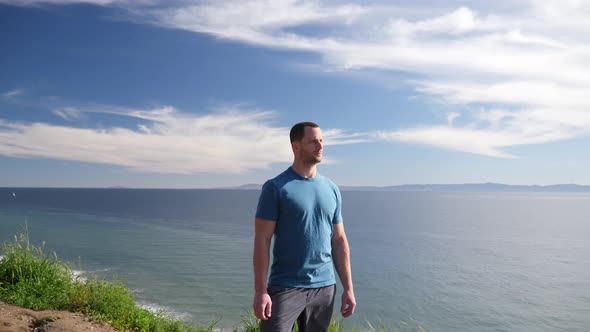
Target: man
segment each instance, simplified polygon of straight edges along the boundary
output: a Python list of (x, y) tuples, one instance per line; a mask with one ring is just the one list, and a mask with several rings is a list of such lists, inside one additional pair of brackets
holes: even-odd
[[(344, 288), (340, 312), (344, 318), (353, 314), (356, 306), (350, 264), (350, 252), (341, 217), (341, 197), (338, 187), (331, 181), (317, 173), (316, 165), (322, 160), (323, 148), (322, 131), (316, 123), (302, 121), (291, 128), (290, 137), (294, 160), (292, 166), (282, 173), (264, 184), (260, 197), (256, 214), (253, 265), (254, 263), (255, 293), (253, 306), (256, 317), (261, 319), (261, 332), (276, 332), (291, 331), (296, 320), (301, 332), (327, 331), (331, 319), (336, 291), (334, 265)], [(270, 275), (267, 280), (269, 265), (269, 250), (274, 234), (273, 260)]]

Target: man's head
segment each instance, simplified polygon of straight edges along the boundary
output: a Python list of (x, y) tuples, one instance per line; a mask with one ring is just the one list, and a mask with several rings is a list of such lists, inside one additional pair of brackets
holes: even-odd
[(322, 161), (323, 149), (323, 139), (321, 130), (318, 125), (312, 122), (302, 122), (292, 126), (290, 133), (290, 138), (295, 159), (296, 162), (301, 162), (305, 164), (309, 164), (314, 165)]

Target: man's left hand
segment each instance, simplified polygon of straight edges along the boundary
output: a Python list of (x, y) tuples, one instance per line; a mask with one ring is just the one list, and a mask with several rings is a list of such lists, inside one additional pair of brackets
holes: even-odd
[(355, 293), (351, 290), (352, 291), (344, 291), (342, 295), (342, 298), (341, 313), (344, 318), (346, 318), (352, 315), (353, 314), (356, 307), (356, 302), (354, 294)]

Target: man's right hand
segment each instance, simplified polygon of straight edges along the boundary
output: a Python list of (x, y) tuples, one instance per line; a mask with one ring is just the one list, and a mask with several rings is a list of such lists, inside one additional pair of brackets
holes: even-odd
[(253, 307), (255, 316), (259, 319), (263, 320), (267, 320), (271, 317), (271, 313), (272, 303), (270, 296), (266, 293), (256, 294), (254, 300)]

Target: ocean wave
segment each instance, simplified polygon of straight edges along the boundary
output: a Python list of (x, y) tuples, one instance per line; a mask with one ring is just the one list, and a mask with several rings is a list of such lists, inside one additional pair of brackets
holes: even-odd
[(168, 307), (153, 303), (145, 302), (138, 302), (138, 306), (151, 312), (157, 314), (162, 314), (170, 318), (185, 321), (191, 321), (193, 316), (189, 313), (175, 311)]
[(88, 276), (96, 276), (102, 274), (107, 273), (111, 271), (111, 268), (102, 268), (104, 269), (91, 270), (93, 271), (79, 270), (73, 269), (72, 271), (73, 279), (75, 280), (79, 280), (83, 282), (85, 282), (88, 280)]
[(80, 281), (85, 282), (88, 280), (87, 277), (86, 278), (87, 272), (86, 271), (78, 270), (72, 270), (72, 279)]
[[(153, 303), (143, 302), (138, 302), (138, 306), (147, 310), (155, 314), (161, 314), (170, 318), (180, 320), (185, 322), (192, 323), (193, 322), (193, 318), (192, 314), (185, 312), (181, 312), (175, 311), (168, 307)], [(230, 326), (226, 327), (215, 327), (211, 330), (214, 332), (220, 332), (234, 329)]]

